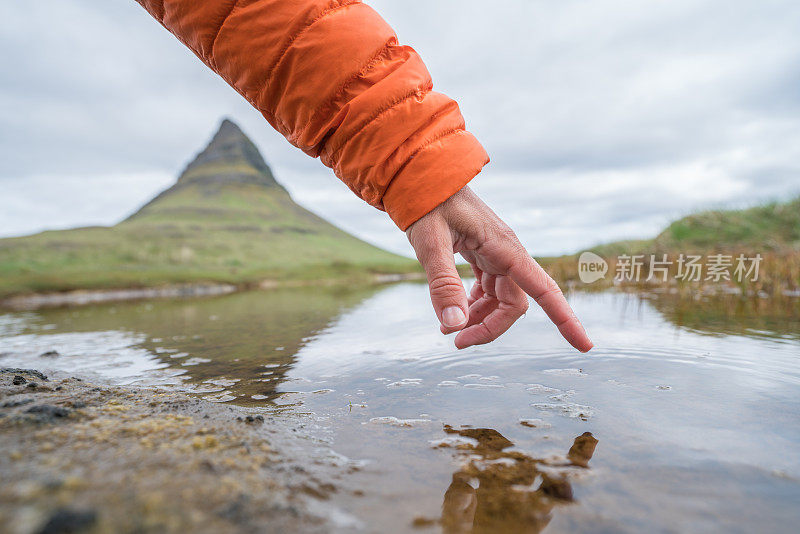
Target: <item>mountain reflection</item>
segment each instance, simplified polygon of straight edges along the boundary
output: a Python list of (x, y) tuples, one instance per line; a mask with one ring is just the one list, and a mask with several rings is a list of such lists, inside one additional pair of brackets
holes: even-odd
[(36, 311), (37, 323), (48, 326), (48, 333), (116, 330), (133, 332), (147, 337), (140, 345), (153, 353), (167, 366), (185, 373), (183, 377), (199, 391), (216, 394), (218, 400), (230, 400), (243, 405), (262, 403), (272, 400), (278, 395), (277, 388), (286, 378), (295, 361), (295, 355), (308, 339), (332, 323), (341, 315), (378, 291), (380, 286), (363, 285), (359, 287), (342, 286), (289, 288), (237, 293), (221, 297), (171, 300), (155, 300)]
[(453, 475), (451, 484), (445, 492), (440, 522), (444, 532), (450, 534), (504, 532), (539, 533), (549, 524), (555, 505), (573, 502), (572, 487), (568, 479), (569, 470), (587, 468), (598, 442), (589, 431), (578, 436), (562, 462), (534, 458), (522, 452), (505, 450), (514, 445), (494, 429), (480, 428), (468, 428), (454, 429), (446, 424), (445, 433), (471, 439), (457, 442), (456, 448), (464, 458), (465, 464)]

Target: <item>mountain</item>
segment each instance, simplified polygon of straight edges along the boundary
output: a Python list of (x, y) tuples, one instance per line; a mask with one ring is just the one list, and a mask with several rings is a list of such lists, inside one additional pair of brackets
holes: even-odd
[(91, 227), (60, 231), (49, 231), (30, 236), (0, 240), (0, 297), (24, 293), (82, 289), (149, 287), (174, 283), (219, 282), (247, 285), (266, 280), (308, 280), (357, 277), (370, 273), (399, 273), (417, 269), (413, 261), (374, 247), (337, 228), (294, 202), (287, 191), (280, 185), (254, 144), (232, 121), (225, 119), (209, 143), (186, 167), (175, 184), (158, 195), (127, 219), (112, 227)]
[(276, 188), (286, 193), (285, 189), (278, 183), (257, 148), (235, 123), (226, 118), (222, 122), (219, 128), (207, 146), (188, 164), (174, 185), (158, 195), (139, 210), (131, 219), (153, 212), (153, 207), (157, 211), (163, 207), (164, 200), (192, 187), (201, 187), (207, 196), (214, 196), (223, 187), (227, 188), (233, 184), (248, 185), (255, 185), (273, 192)]

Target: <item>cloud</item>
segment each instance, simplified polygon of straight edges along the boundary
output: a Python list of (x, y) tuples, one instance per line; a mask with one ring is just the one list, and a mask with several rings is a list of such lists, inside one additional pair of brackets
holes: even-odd
[[(425, 59), (438, 89), (458, 99), (470, 127), (488, 148), (493, 161), (474, 183), (477, 191), (515, 228), (525, 244), (538, 254), (570, 252), (604, 240), (653, 236), (672, 218), (700, 208), (753, 202), (800, 193), (800, 90), (800, 4), (792, 0), (736, 1), (681, 0), (635, 3), (618, 0), (576, 1), (451, 1), (403, 2), (374, 0), (372, 4)], [(0, 71), (0, 234), (10, 235), (75, 224), (115, 222), (135, 208), (181, 168), (207, 140), (221, 115), (233, 116), (260, 147), (279, 178), (300, 203), (367, 240), (408, 254), (405, 238), (382, 213), (362, 204), (324, 168), (287, 144), (250, 106), (133, 2), (96, 3), (89, 0), (52, 0), (7, 6), (0, 27), (0, 45), (5, 51)]]
[(0, 198), (0, 213), (3, 221), (2, 233), (8, 236), (18, 235), (52, 229), (66, 229), (78, 226), (109, 225), (121, 221), (159, 192), (174, 183), (175, 179), (169, 172), (118, 173), (114, 172), (92, 175), (31, 175), (15, 180), (7, 180), (2, 184), (3, 194)]

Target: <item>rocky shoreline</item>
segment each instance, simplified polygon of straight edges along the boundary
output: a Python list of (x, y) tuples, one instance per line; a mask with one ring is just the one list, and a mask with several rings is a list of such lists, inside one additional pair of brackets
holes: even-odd
[(340, 530), (329, 519), (324, 500), (337, 488), (314, 472), (312, 462), (293, 460), (284, 452), (291, 444), (292, 431), (268, 412), (217, 404), (170, 391), (99, 385), (75, 376), (47, 376), (33, 369), (0, 368), (0, 503), (0, 531), (12, 533), (105, 532), (325, 532)]
[(158, 298), (177, 298), (224, 295), (232, 293), (238, 290), (237, 286), (230, 284), (179, 284), (160, 287), (95, 290), (79, 290), (63, 292), (26, 294), (6, 298), (0, 302), (0, 308), (7, 308), (17, 310), (28, 310), (49, 307), (72, 305), (81, 305), (130, 300)]
[[(173, 298), (188, 298), (226, 295), (236, 292), (257, 289), (266, 290), (287, 287), (314, 286), (327, 286), (341, 284), (350, 280), (332, 278), (316, 280), (263, 280), (257, 283), (230, 284), (226, 283), (184, 284), (171, 284), (154, 287), (104, 289), (83, 289), (59, 292), (29, 293), (0, 298), (0, 310), (5, 309), (22, 311), (64, 306), (73, 306), (135, 300)], [(421, 272), (390, 274), (372, 274), (359, 282), (365, 284), (386, 284), (404, 281), (423, 280), (426, 276)]]

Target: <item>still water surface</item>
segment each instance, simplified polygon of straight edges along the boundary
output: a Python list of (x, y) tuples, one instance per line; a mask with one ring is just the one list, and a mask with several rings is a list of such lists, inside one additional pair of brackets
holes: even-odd
[[(708, 532), (793, 532), (800, 518), (800, 308), (797, 300), (779, 303), (723, 301), (684, 302), (612, 293), (570, 295), (570, 300), (597, 347), (587, 356), (569, 349), (542, 314), (533, 310), (502, 339), (491, 345), (457, 352), (437, 328), (424, 285), (411, 283), (379, 288), (304, 288), (245, 293), (207, 299), (140, 302), (0, 315), (0, 364), (96, 373), (120, 384), (174, 384), (209, 399), (292, 413), (318, 444), (339, 454), (348, 468), (329, 499), (366, 531), (465, 532)], [(54, 349), (62, 355), (50, 359), (39, 354)]]

